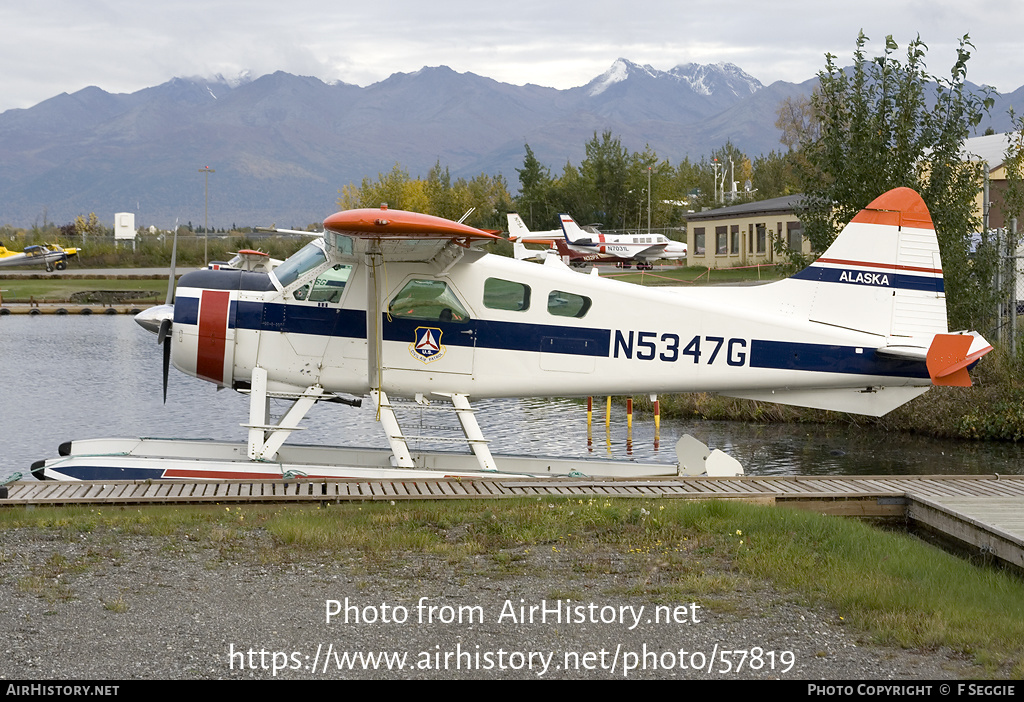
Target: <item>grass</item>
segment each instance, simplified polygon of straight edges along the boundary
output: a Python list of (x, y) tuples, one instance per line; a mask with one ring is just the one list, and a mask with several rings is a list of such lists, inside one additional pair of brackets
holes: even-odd
[[(1006, 572), (974, 565), (903, 534), (883, 531), (857, 521), (732, 502), (592, 499), (343, 503), (318, 508), (306, 506), (155, 507), (140, 509), (39, 508), (31, 511), (0, 510), (0, 529), (25, 528), (52, 530), (68, 539), (81, 539), (81, 531), (166, 537), (169, 557), (185, 542), (229, 551), (232, 562), (246, 556), (266, 564), (327, 558), (352, 559), (376, 574), (403, 564), (411, 553), (475, 577), (483, 567), (491, 578), (515, 578), (556, 558), (577, 573), (610, 573), (619, 576), (623, 593), (667, 604), (692, 602), (752, 617), (730, 594), (752, 583), (765, 582), (796, 599), (835, 610), (834, 623), (855, 628), (873, 642), (916, 649), (950, 648), (975, 663), (978, 675), (1015, 678), (1024, 675), (1024, 582)], [(70, 598), (67, 579), (54, 576), (87, 567), (105, 552), (98, 550), (78, 563), (51, 560), (38, 567), (22, 588), (54, 601)], [(250, 546), (246, 536), (256, 531), (267, 536), (262, 546)], [(119, 612), (125, 605), (116, 598), (104, 606)]]
[[(46, 241), (66, 247), (75, 247), (81, 250), (69, 263), (69, 273), (81, 268), (132, 268), (169, 267), (172, 247), (172, 237), (166, 237), (162, 240), (150, 235), (142, 235), (134, 249), (129, 245), (117, 245), (111, 237), (87, 237), (84, 242), (78, 237), (68, 240), (61, 237), (51, 238)], [(269, 236), (253, 238), (243, 235), (212, 235), (207, 239), (201, 235), (182, 235), (177, 238), (177, 265), (185, 268), (203, 267), (206, 261), (227, 261), (238, 249), (260, 249), (275, 258), (285, 259), (311, 239), (300, 235)], [(30, 244), (44, 242), (43, 238), (31, 237), (5, 239), (8, 250), (16, 251)], [(43, 265), (20, 266), (19, 268), (43, 270)]]
[(166, 296), (167, 286), (166, 278), (152, 279), (84, 278), (70, 278), (54, 276), (41, 278), (9, 278), (0, 280), (0, 288), (4, 302), (27, 301), (30, 297), (38, 301), (52, 301), (67, 302), (75, 293), (90, 292), (99, 290), (108, 291), (141, 291), (150, 295), (161, 303)]

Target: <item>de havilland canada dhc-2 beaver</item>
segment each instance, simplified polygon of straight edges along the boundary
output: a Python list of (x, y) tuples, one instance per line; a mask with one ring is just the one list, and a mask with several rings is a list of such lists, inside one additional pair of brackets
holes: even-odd
[[(181, 276), (173, 304), (149, 309), (136, 318), (164, 344), (164, 385), (168, 360), (180, 371), (250, 395), (247, 443), (170, 439), (93, 439), (62, 444), (59, 457), (35, 463), (32, 473), (43, 479), (251, 478), (291, 476), (400, 479), (447, 476), (542, 475), (668, 475), (700, 473), (707, 451), (684, 438), (677, 447), (677, 465), (493, 456), (475, 419), (470, 399), (701, 392), (877, 416), (886, 413), (937, 385), (969, 385), (968, 368), (992, 348), (979, 334), (947, 332), (944, 284), (936, 236), (927, 208), (917, 192), (902, 187), (882, 195), (859, 213), (819, 259), (789, 279), (751, 287), (649, 288), (572, 271), (553, 255), (540, 265), (486, 253), (476, 247), (497, 235), (436, 217), (381, 208), (339, 212), (324, 221), (325, 233), (269, 273), (202, 269)], [(367, 395), (374, 404), (391, 450), (290, 445), (284, 441), (314, 404), (330, 401), (354, 404)], [(452, 406), (473, 453), (411, 451), (392, 407), (397, 398)], [(272, 425), (270, 399), (290, 399), (290, 409)]]

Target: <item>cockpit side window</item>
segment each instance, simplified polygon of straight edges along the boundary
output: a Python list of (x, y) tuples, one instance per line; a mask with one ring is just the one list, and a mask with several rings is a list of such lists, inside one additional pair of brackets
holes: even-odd
[(308, 300), (312, 302), (318, 302), (339, 303), (352, 270), (352, 265), (338, 264), (321, 272), (312, 283), (303, 286), (294, 291), (294, 298), (301, 300)]
[(408, 282), (391, 301), (388, 311), (391, 316), (432, 321), (461, 323), (469, 321), (469, 313), (444, 281), (416, 279)]
[(307, 272), (326, 262), (326, 255), (316, 242), (311, 242), (290, 257), (276, 268), (272, 272), (282, 287), (286, 288)]

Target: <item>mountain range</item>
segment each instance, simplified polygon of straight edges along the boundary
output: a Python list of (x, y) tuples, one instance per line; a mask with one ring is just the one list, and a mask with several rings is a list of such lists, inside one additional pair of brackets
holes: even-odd
[[(809, 95), (816, 82), (763, 84), (734, 64), (683, 64), (665, 72), (618, 58), (606, 72), (583, 86), (562, 90), (534, 85), (516, 86), (441, 66), (398, 74), (366, 87), (279, 72), (242, 80), (179, 78), (129, 94), (111, 94), (95, 86), (55, 96), (33, 107), (0, 112), (0, 225), (29, 226), (47, 221), (62, 224), (92, 211), (109, 224), (115, 212), (135, 212), (137, 225), (169, 228), (177, 220), (202, 225), (205, 214), (205, 178), (198, 171), (209, 166), (209, 226), (275, 225), (300, 228), (335, 212), (340, 188), (402, 165), (412, 177), (423, 176), (438, 162), (454, 177), (503, 174), (514, 193), (527, 142), (539, 160), (558, 175), (567, 162), (580, 165), (588, 139), (609, 129), (630, 152), (650, 148), (674, 164), (686, 157), (697, 160), (729, 141), (752, 157), (782, 148), (774, 124), (779, 103), (786, 97)], [(1006, 105), (1024, 106), (1024, 87), (1000, 98), (988, 125), (1001, 132), (1009, 127)]]

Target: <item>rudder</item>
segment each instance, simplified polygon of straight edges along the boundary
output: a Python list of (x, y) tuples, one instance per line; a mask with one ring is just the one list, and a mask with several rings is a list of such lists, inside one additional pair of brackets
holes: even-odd
[(816, 282), (808, 318), (813, 321), (890, 337), (928, 336), (947, 332), (944, 284), (938, 242), (927, 207), (918, 193), (909, 188), (897, 188), (878, 197), (852, 219), (821, 257), (794, 278)]

